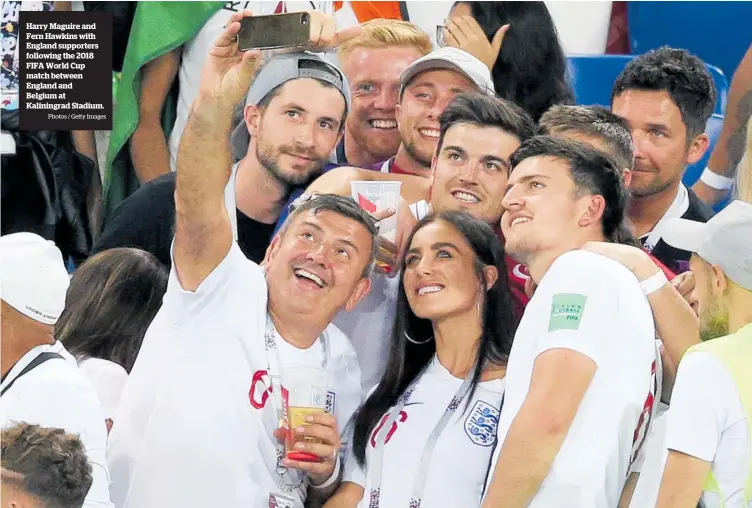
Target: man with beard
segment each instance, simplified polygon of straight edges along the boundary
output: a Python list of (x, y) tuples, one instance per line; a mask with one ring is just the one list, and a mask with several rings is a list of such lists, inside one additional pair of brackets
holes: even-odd
[[(327, 172), (319, 178), (308, 188), (307, 192), (330, 193), (350, 196), (350, 182), (358, 180), (367, 181), (383, 181), (398, 180), (402, 182), (401, 196), (410, 203), (425, 199), (429, 189), (432, 158), (436, 152), (439, 135), (439, 116), (459, 93), (475, 91), (487, 95), (494, 96), (494, 87), (489, 70), (481, 61), (465, 51), (450, 47), (444, 47), (416, 60), (400, 74), (400, 89), (395, 113), (401, 142), (395, 156), (366, 169), (343, 166)], [(283, 213), (278, 223), (279, 228), (287, 216)]]
[(663, 47), (640, 56), (631, 61), (615, 82), (612, 94), (612, 111), (627, 122), (632, 132), (635, 146), (635, 162), (629, 187), (632, 198), (628, 207), (628, 217), (644, 247), (675, 273), (687, 272), (690, 253), (668, 246), (658, 234), (658, 224), (674, 216), (705, 223), (714, 213), (693, 192), (682, 184), (681, 180), (687, 166), (701, 159), (710, 143), (704, 131), (716, 100), (716, 93), (712, 78), (701, 60), (685, 50)]
[[(235, 237), (243, 253), (254, 262), (260, 262), (271, 240), (275, 224), (292, 188), (299, 186), (304, 187), (320, 174), (331, 152), (341, 138), (350, 102), (350, 94), (347, 82), (341, 71), (318, 55), (307, 53), (282, 53), (271, 59), (259, 72), (248, 92), (240, 121), (233, 133), (232, 146), (235, 163), (225, 194), (229, 204), (235, 202), (236, 214), (230, 214)], [(116, 247), (136, 247), (152, 253), (165, 265), (170, 266), (170, 244), (174, 235), (176, 173), (172, 172), (146, 184), (121, 204), (95, 245), (93, 253)]]
[(694, 295), (697, 305), (703, 342), (688, 351), (680, 365), (668, 415), (665, 447), (668, 453), (657, 502), (659, 508), (694, 508), (701, 497), (705, 507), (748, 507), (752, 501), (752, 335), (752, 204), (736, 200), (705, 224), (679, 219), (667, 220), (662, 232), (665, 242), (676, 248), (692, 252), (690, 267), (697, 280)]

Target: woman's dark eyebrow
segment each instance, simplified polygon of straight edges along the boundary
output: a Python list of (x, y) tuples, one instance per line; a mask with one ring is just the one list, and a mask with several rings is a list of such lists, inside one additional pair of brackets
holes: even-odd
[[(444, 248), (450, 248), (458, 252), (460, 251), (455, 245), (449, 242), (436, 242), (431, 245), (430, 248), (435, 251)], [(407, 254), (415, 254), (419, 252), (419, 248), (415, 247), (408, 250)]]

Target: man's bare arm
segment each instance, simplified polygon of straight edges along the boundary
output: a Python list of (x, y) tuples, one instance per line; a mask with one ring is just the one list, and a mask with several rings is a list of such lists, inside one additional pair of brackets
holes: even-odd
[(631, 503), (632, 498), (638, 481), (639, 481), (640, 473), (637, 472), (633, 472), (629, 474), (618, 503), (617, 508), (629, 508)]
[(662, 477), (656, 508), (695, 508), (702, 493), (705, 481), (711, 468), (711, 464), (698, 458), (670, 449)]
[[(715, 173), (729, 178), (733, 177), (744, 152), (746, 131), (746, 124), (752, 114), (752, 44), (734, 73), (729, 90), (728, 103), (721, 134), (708, 162), (708, 167)], [(726, 195), (727, 191), (714, 189), (699, 180), (692, 188), (702, 200), (711, 205), (717, 202)]]
[(556, 348), (541, 353), (535, 361), (529, 392), (512, 424), (504, 442), (486, 498), (482, 508), (526, 508), (546, 477), (564, 441), (597, 368), (595, 362), (587, 356), (569, 349)]
[(324, 506), (324, 508), (355, 508), (362, 499), (365, 490), (361, 486), (351, 482), (343, 482), (337, 491), (328, 501)]
[(176, 231), (174, 243), (174, 261), (179, 279), (184, 289), (195, 290), (228, 253), (232, 243), (232, 230), (224, 202), (224, 190), (230, 176), (232, 162), (229, 143), (233, 109), (242, 99), (249, 88), (259, 57), (259, 51), (240, 52), (234, 39), (240, 28), (240, 20), (251, 13), (235, 13), (227, 23), (227, 27), (212, 48), (202, 70), (200, 87), (181, 140), (177, 158), (176, 205)]
[(328, 193), (346, 196), (351, 195), (350, 184), (353, 181), (402, 181), (401, 195), (409, 204), (428, 198), (428, 192), (430, 183), (429, 179), (417, 176), (392, 174), (348, 166), (343, 166), (331, 170), (319, 177), (308, 187), (307, 192)]
[[(662, 341), (665, 349), (663, 395), (669, 394), (680, 361), (687, 349), (700, 342), (698, 317), (689, 304), (673, 284), (667, 283), (658, 290), (649, 295), (648, 299), (653, 315), (657, 334)], [(632, 246), (601, 242), (590, 242), (583, 248), (608, 257), (622, 264), (631, 271), (639, 281), (644, 281), (661, 270), (643, 250)]]
[(138, 124), (130, 140), (130, 154), (138, 180), (142, 184), (154, 179), (170, 171), (170, 160), (167, 140), (161, 122), (161, 113), (168, 94), (177, 74), (180, 62), (181, 48), (176, 48), (150, 62), (143, 68), (139, 101), (139, 119)]

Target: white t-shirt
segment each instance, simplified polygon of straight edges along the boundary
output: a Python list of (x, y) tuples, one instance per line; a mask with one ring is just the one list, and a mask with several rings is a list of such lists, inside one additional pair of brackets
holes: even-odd
[[(162, 307), (147, 331), (137, 360), (126, 384), (110, 437), (108, 456), (113, 478), (112, 495), (117, 507), (140, 508), (162, 507), (201, 508), (210, 506), (258, 508), (269, 507), (269, 495), (283, 493), (278, 485), (276, 441), (272, 434), (280, 425), (271, 399), (265, 338), (267, 309), (267, 284), (262, 269), (244, 256), (235, 241), (226, 257), (193, 293), (181, 288), (173, 267)], [(329, 408), (336, 417), (341, 433), (361, 402), (360, 375), (356, 357), (347, 337), (330, 325), (325, 334), (328, 347)], [(280, 366), (322, 366), (324, 349), (320, 339), (305, 351), (295, 348), (277, 336)], [(297, 471), (289, 470), (288, 475), (301, 485), (288, 494), (293, 498), (295, 508), (302, 508), (307, 484)]]
[(105, 419), (113, 419), (118, 406), (123, 389), (128, 378), (127, 371), (120, 365), (111, 361), (98, 358), (87, 358), (79, 362), (79, 367), (85, 374), (96, 390)]
[[(750, 443), (749, 428), (735, 383), (722, 361), (711, 353), (699, 351), (685, 356), (680, 363), (672, 395), (666, 434), (666, 447), (700, 459), (712, 463), (712, 471), (725, 498), (725, 508), (751, 508), (752, 503), (744, 504), (744, 486), (749, 474), (750, 454)], [(721, 506), (718, 496), (706, 491), (702, 498), (706, 508), (717, 508)]]
[[(504, 391), (504, 379), (479, 383), (468, 408), (464, 402), (451, 418), (438, 440), (431, 458), (421, 504), (421, 508), (466, 507), (479, 506), (494, 447), (500, 407)], [(408, 507), (420, 459), (431, 432), (464, 380), (454, 377), (435, 357), (419, 380), (404, 409), (396, 421), (396, 429), (389, 438), (384, 448), (380, 502), (381, 508)], [(350, 481), (363, 487), (366, 493), (357, 508), (368, 508), (369, 502), (370, 479), (351, 454), (345, 463), (343, 481)], [(384, 424), (387, 416), (382, 421), (373, 432), (366, 451), (366, 464), (373, 462), (375, 451), (372, 440)]]
[(3, 430), (20, 422), (55, 428), (63, 428), (67, 433), (77, 434), (86, 448), (86, 453), (92, 468), (93, 481), (84, 503), (83, 508), (104, 508), (112, 506), (108, 487), (110, 479), (106, 462), (107, 430), (96, 392), (84, 374), (78, 369), (75, 358), (67, 352), (62, 343), (58, 341), (54, 344), (37, 346), (25, 354), (7, 374), (0, 387), (2, 389), (12, 382), (31, 361), (43, 352), (59, 353), (64, 359), (52, 358), (39, 365), (19, 378), (0, 399), (0, 419)]
[[(400, 276), (399, 272), (394, 278), (376, 274), (371, 277), (372, 285), (370, 292), (362, 299), (352, 311), (342, 311), (334, 319), (333, 323), (349, 337), (356, 352), (362, 373), (362, 388), (367, 392), (379, 382), (386, 366), (390, 341), (394, 323)], [(410, 205), (411, 212), (419, 220), (429, 213), (429, 207), (425, 200)]]
[[(258, 1), (228, 2), (208, 20), (194, 38), (189, 41), (183, 46), (181, 62), (178, 74), (179, 82), (179, 94), (177, 104), (175, 122), (169, 138), (170, 170), (175, 171), (180, 138), (185, 127), (193, 102), (198, 94), (201, 72), (204, 62), (217, 38), (223, 31), (228, 19), (236, 12), (249, 9), (256, 15), (262, 15), (273, 14), (278, 4), (275, 0)], [(313, 10), (332, 12), (332, 1), (305, 2), (301, 1), (285, 1), (286, 12), (293, 12)]]
[[(575, 250), (564, 254), (557, 258), (546, 273), (526, 309), (514, 339), (506, 374), (507, 390), (499, 426), (499, 443), (503, 442), (527, 395), (536, 358), (543, 352), (557, 348), (571, 349), (592, 359), (597, 366), (597, 371), (582, 401), (566, 438), (546, 478), (529, 506), (533, 508), (547, 508), (554, 506), (565, 508), (616, 508), (633, 455), (635, 435), (644, 435), (645, 429), (638, 428), (646, 401), (655, 397), (655, 384), (651, 371), (656, 358), (654, 324), (651, 310), (635, 276), (618, 262), (590, 252)], [(502, 446), (498, 446), (493, 463), (494, 467)]]

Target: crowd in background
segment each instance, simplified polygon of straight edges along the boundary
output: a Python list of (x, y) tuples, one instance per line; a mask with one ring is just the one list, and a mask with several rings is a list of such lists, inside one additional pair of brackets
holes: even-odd
[[(261, 2), (254, 15), (309, 10), (310, 40), (307, 48), (240, 52), (236, 35), (251, 6), (232, 1), (221, 8), (202, 2), (179, 18), (180, 27), (129, 28), (116, 22), (116, 52), (137, 40), (148, 58), (133, 75), (114, 59), (132, 93), (119, 95), (108, 158), (101, 151), (103, 132), (13, 133), (15, 155), (3, 153), (2, 318), (2, 506), (61, 507), (325, 506), (331, 508), (418, 506), (752, 508), (752, 45), (731, 82), (725, 126), (702, 180), (689, 189), (682, 175), (711, 149), (706, 127), (720, 95), (704, 62), (684, 49), (665, 47), (634, 57), (613, 83), (610, 107), (575, 105), (565, 53), (544, 2), (455, 2), (437, 26), (405, 21), (398, 2), (349, 4), (345, 11), (329, 2)], [(325, 374), (325, 409), (293, 429), (286, 409), (293, 385), (287, 373), (302, 368)], [(353, 192), (353, 183), (400, 183), (399, 199), (385, 210)], [(119, 13), (136, 27), (146, 12), (132, 7)], [(730, 203), (716, 213), (713, 207), (730, 195)], [(4, 130), (15, 117), (3, 109)]]

